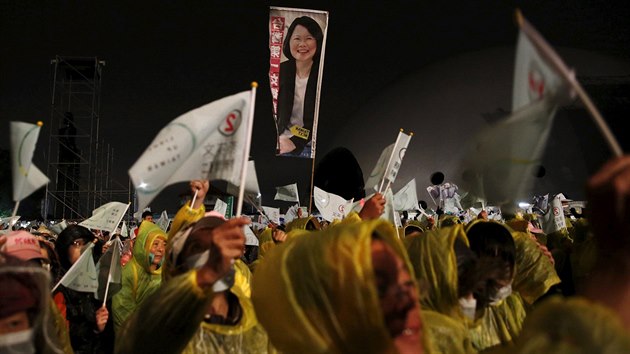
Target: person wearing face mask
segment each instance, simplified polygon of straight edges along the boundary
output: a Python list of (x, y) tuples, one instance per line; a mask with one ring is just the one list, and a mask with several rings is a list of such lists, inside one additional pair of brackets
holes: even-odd
[(282, 154), (306, 157), (311, 157), (310, 145), (312, 138), (315, 116), (319, 66), (324, 37), (321, 27), (313, 18), (306, 16), (295, 18), (287, 31), (283, 47), (283, 54), (288, 58), (280, 66), (280, 84), (278, 96), (278, 119), (277, 123), (278, 135), (278, 154)]
[[(112, 334), (107, 325), (110, 320), (109, 311), (100, 301), (95, 300), (94, 293), (82, 292), (67, 288), (60, 284), (53, 295), (56, 304), (60, 312), (65, 319), (69, 330), (69, 335), (72, 347), (75, 353), (101, 353), (110, 351), (109, 344), (112, 340)], [(64, 275), (78, 259), (91, 242), (96, 242), (96, 238), (89, 229), (79, 225), (70, 225), (61, 232), (56, 242), (56, 248)], [(96, 262), (100, 256), (100, 247), (94, 247), (94, 255)]]
[[(526, 316), (525, 305), (520, 293), (511, 291), (516, 269), (515, 265), (517, 252), (514, 240), (509, 228), (502, 224), (494, 221), (477, 220), (466, 226), (466, 234), (469, 241), (470, 249), (478, 259), (479, 269), (476, 271), (487, 274), (485, 293), (481, 292), (474, 293), (478, 303), (478, 317), (476, 322), (470, 327), (471, 337), (474, 347), (479, 350), (485, 350), (494, 346), (510, 344), (519, 334)], [(482, 270), (483, 266), (487, 270)]]
[(257, 267), (252, 286), (252, 298), (258, 318), (267, 331), (274, 347), (285, 353), (431, 353), (432, 349), (424, 330), (424, 324), (418, 300), (418, 290), (406, 254), (393, 226), (384, 220), (374, 220), (338, 224), (321, 231), (295, 230), (291, 238), (274, 248)]
[(157, 225), (148, 221), (144, 221), (140, 226), (138, 236), (134, 242), (133, 255), (129, 262), (123, 267), (122, 276), (122, 288), (113, 298), (113, 311), (115, 332), (119, 333), (120, 329), (124, 322), (135, 309), (147, 298), (157, 290), (160, 286), (162, 278), (162, 265), (164, 260), (167, 237), (166, 233)]
[(53, 310), (55, 306), (50, 306), (51, 300), (49, 293), (50, 276), (46, 270), (39, 266), (31, 264), (13, 256), (0, 252), (0, 353), (73, 353), (68, 342), (62, 341), (55, 326)]

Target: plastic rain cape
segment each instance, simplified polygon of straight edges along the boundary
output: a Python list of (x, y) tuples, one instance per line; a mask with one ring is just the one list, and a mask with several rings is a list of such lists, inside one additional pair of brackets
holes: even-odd
[(133, 256), (129, 262), (123, 267), (122, 276), (122, 288), (113, 298), (112, 306), (115, 329), (116, 333), (120, 333), (120, 329), (125, 320), (134, 312), (139, 305), (160, 287), (162, 268), (152, 271), (150, 269), (149, 255), (151, 246), (155, 239), (159, 237), (166, 239), (166, 235), (164, 231), (156, 225), (146, 221), (141, 224), (139, 232), (134, 244), (133, 252)]
[[(372, 235), (376, 234), (393, 248), (412, 272), (403, 246), (398, 240), (395, 229), (386, 221), (377, 220), (366, 222), (340, 223), (318, 232), (303, 231), (286, 242), (273, 248), (257, 267), (252, 286), (253, 300), (258, 317), (268, 333), (273, 345), (282, 353), (396, 353), (393, 341), (385, 327), (372, 267), (371, 250)], [(425, 352), (429, 352), (427, 338), (423, 336)]]

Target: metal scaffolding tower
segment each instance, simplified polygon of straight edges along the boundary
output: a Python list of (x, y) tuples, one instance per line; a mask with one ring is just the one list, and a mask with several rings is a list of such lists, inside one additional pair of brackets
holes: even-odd
[(51, 181), (47, 187), (45, 206), (45, 218), (83, 219), (91, 215), (92, 210), (109, 201), (130, 199), (129, 186), (124, 186), (114, 181), (112, 174), (115, 149), (99, 137), (100, 120), (99, 116), (102, 72), (105, 62), (95, 57), (77, 57), (57, 56), (51, 62), (53, 73), (50, 131), (48, 145), (47, 175)]

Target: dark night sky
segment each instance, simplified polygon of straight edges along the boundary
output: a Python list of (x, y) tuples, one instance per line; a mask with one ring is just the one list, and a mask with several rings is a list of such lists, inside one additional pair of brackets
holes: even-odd
[[(265, 205), (284, 205), (273, 201), (274, 186), (299, 182), (302, 200), (307, 200), (311, 161), (288, 158), (275, 158), (275, 140), (268, 82), (268, 11), (270, 5), (325, 10), (330, 13), (318, 135), (318, 160), (347, 132), (338, 130), (339, 123), (356, 114), (384, 90), (423, 68), (460, 54), (483, 49), (515, 45), (517, 31), (513, 21), (514, 8), (520, 7), (525, 15), (553, 45), (587, 50), (630, 59), (630, 6), (627, 1), (482, 1), (416, 2), (394, 1), (381, 2), (311, 1), (290, 1), (269, 3), (260, 1), (54, 1), (37, 2), (0, 0), (0, 119), (4, 128), (10, 120), (31, 121), (50, 119), (51, 60), (56, 56), (96, 56), (107, 63), (103, 73), (101, 104), (101, 135), (115, 150), (118, 181), (126, 186), (128, 169), (164, 125), (184, 112), (225, 96), (248, 89), (251, 81), (259, 82), (252, 150)], [(34, 159), (45, 172), (47, 132), (44, 128)], [(170, 194), (166, 193), (153, 202), (153, 212), (165, 208), (174, 213), (176, 206)], [(8, 129), (1, 129), (0, 147), (8, 149)], [(398, 131), (384, 120), (367, 123)], [(184, 189), (180, 184), (166, 190), (176, 194)], [(375, 137), (366, 137), (366, 141), (374, 141)], [(353, 131), (360, 135), (360, 126)]]

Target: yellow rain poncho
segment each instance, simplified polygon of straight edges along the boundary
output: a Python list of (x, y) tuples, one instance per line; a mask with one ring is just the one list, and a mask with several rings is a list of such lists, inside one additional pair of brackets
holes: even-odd
[[(388, 244), (403, 261), (411, 272), (406, 254), (392, 225), (382, 220), (363, 222), (340, 223), (318, 232), (305, 231), (273, 249), (258, 266), (252, 285), (253, 301), (259, 319), (267, 331), (274, 346), (283, 353), (396, 353), (394, 343), (385, 326), (376, 286), (376, 280), (372, 265), (371, 245), (373, 233), (377, 235)], [(423, 337), (425, 353), (430, 352), (426, 336)]]
[[(238, 259), (235, 263), (235, 276), (234, 283), (228, 291), (236, 296), (242, 311), (240, 319), (236, 325), (207, 324), (204, 319), (214, 295), (211, 288), (202, 289), (197, 284), (195, 269), (175, 277), (170, 276), (173, 265), (166, 261), (164, 268), (164, 281), (161, 288), (141, 306), (126, 325), (123, 338), (117, 336), (116, 351), (120, 353), (237, 353), (264, 354), (268, 352), (268, 339), (266, 333), (257, 320), (251, 301), (251, 273), (246, 265)], [(189, 225), (199, 220), (204, 214), (186, 205), (178, 212), (171, 231), (172, 236)], [(168, 249), (172, 248), (170, 237)], [(167, 255), (171, 252), (167, 249)]]
[[(513, 238), (515, 245), (515, 272), (512, 287), (513, 291), (518, 292), (527, 305), (531, 305), (538, 299), (548, 291), (551, 287), (560, 283), (560, 279), (551, 260), (542, 251), (536, 238), (527, 228), (528, 222), (524, 219), (516, 219), (507, 223), (508, 228)], [(476, 222), (495, 222), (491, 221), (476, 220), (467, 225), (466, 230), (473, 226)]]
[(524, 324), (520, 337), (516, 340), (515, 345), (490, 351), (493, 354), (536, 354), (540, 353), (553, 354), (630, 353), (630, 337), (621, 324), (619, 317), (609, 309), (585, 299), (577, 297), (567, 298), (555, 297), (543, 301), (528, 317)]
[(120, 329), (125, 320), (135, 311), (137, 307), (160, 287), (162, 268), (159, 268), (154, 271), (150, 269), (151, 264), (149, 256), (150, 250), (155, 239), (160, 238), (167, 239), (165, 232), (155, 224), (146, 221), (141, 224), (138, 235), (135, 241), (133, 251), (133, 256), (129, 262), (123, 267), (122, 276), (122, 288), (113, 298), (112, 308), (115, 332), (120, 334)]
[[(519, 294), (513, 294), (504, 300), (485, 309), (480, 317), (474, 321), (467, 319), (461, 311), (458, 299), (458, 272), (456, 255), (454, 249), (455, 240), (460, 239), (468, 246), (468, 240), (464, 231), (464, 225), (458, 224), (449, 227), (428, 231), (420, 235), (411, 235), (405, 239), (405, 244), (420, 286), (425, 293), (421, 297), (421, 303), (424, 309), (430, 310), (443, 314), (464, 325), (468, 328), (471, 344), (477, 350), (482, 350), (492, 346), (511, 342), (518, 334), (525, 316), (524, 306)], [(446, 347), (452, 339), (447, 334), (437, 332), (431, 339), (437, 346), (441, 345)]]

